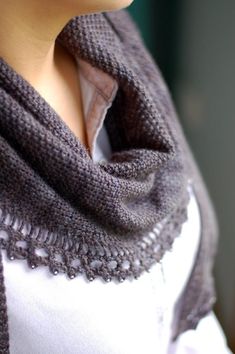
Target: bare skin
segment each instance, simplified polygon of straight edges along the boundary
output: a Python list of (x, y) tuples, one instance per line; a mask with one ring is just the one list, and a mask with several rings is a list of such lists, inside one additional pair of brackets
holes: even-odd
[(85, 126), (82, 103), (80, 85), (77, 73), (77, 66), (74, 59), (62, 46), (55, 44), (55, 40), (58, 34), (70, 19), (75, 16), (85, 14), (106, 11), (114, 11), (129, 6), (134, 0), (42, 0), (9, 0), (0, 2), (0, 56), (4, 58), (16, 71), (32, 85), (64, 121), (81, 142), (89, 151)]

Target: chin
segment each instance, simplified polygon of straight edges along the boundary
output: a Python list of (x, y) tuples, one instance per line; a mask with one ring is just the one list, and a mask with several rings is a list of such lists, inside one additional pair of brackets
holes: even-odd
[[(77, 6), (77, 10), (80, 7), (80, 13), (83, 14), (112, 11), (119, 10), (127, 7), (132, 4), (134, 0), (90, 0), (82, 1), (84, 0), (81, 1), (82, 5), (83, 6)], [(79, 1), (77, 0), (73, 0), (74, 5), (79, 3)]]
[(132, 4), (134, 0), (107, 0), (106, 3), (107, 3), (107, 7), (109, 7), (109, 9), (104, 11), (106, 11), (117, 10), (128, 7), (128, 6)]

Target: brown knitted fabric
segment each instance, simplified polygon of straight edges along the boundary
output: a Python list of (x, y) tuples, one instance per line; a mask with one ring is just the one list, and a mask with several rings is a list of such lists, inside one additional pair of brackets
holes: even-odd
[(4, 280), (3, 271), (2, 258), (2, 254), (0, 250), (0, 353), (4, 354), (9, 352), (9, 341), (8, 324), (7, 309), (6, 302), (6, 298)]
[[(126, 10), (73, 17), (56, 39), (73, 55), (83, 59), (115, 78), (119, 86), (115, 99), (108, 111), (104, 123), (108, 132), (112, 149), (112, 155), (109, 161), (95, 163), (90, 157), (85, 148), (59, 116), (37, 91), (4, 60), (0, 58), (0, 211), (0, 230), (4, 230), (0, 239), (0, 246), (12, 260), (27, 259), (29, 266), (33, 268), (44, 265), (55, 275), (62, 272), (71, 278), (84, 274), (91, 281), (97, 277), (109, 281), (123, 281), (130, 277), (138, 278), (144, 271), (148, 271), (153, 264), (161, 260), (166, 251), (170, 249), (175, 238), (180, 233), (183, 222), (187, 219), (187, 206), (189, 199), (187, 188), (188, 183), (192, 184), (201, 209), (202, 233), (200, 249), (194, 271), (176, 312), (174, 328), (174, 338), (187, 329), (195, 327), (199, 320), (210, 310), (215, 299), (212, 272), (217, 236), (217, 225), (211, 201), (181, 128), (167, 88), (153, 59), (146, 49), (137, 28)], [(9, 345), (7, 335), (1, 335), (2, 348), (7, 354)], [(0, 309), (6, 309), (3, 280), (0, 287), (2, 291)], [(7, 328), (7, 324), (1, 323), (2, 328)]]

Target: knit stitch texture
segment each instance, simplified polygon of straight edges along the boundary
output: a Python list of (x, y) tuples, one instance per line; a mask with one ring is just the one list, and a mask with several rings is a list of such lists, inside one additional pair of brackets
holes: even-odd
[[(174, 338), (187, 329), (195, 328), (200, 319), (212, 309), (215, 298), (212, 270), (217, 241), (218, 227), (213, 207), (209, 195), (181, 127), (167, 88), (156, 64), (144, 45), (138, 29), (126, 10), (85, 15), (72, 18), (56, 38), (72, 55), (87, 61), (116, 79), (119, 86), (115, 99), (104, 120), (112, 148), (112, 155), (109, 161), (95, 163), (90, 157), (86, 149), (54, 110), (33, 87), (2, 58), (0, 58), (0, 211), (0, 229), (5, 231), (5, 237), (0, 237), (0, 246), (12, 260), (27, 259), (29, 267), (46, 266), (55, 275), (62, 272), (72, 279), (84, 275), (91, 281), (98, 277), (106, 281), (123, 281), (130, 276), (136, 279), (153, 264), (160, 261), (165, 253), (172, 245), (187, 217), (187, 206), (189, 199), (187, 185), (191, 182), (199, 203), (201, 213), (202, 231), (200, 247), (191, 277), (178, 305), (174, 325)], [(0, 309), (6, 315), (7, 303), (4, 293), (4, 282), (2, 268), (0, 268)], [(4, 331), (0, 338), (2, 353), (9, 352), (8, 337)], [(7, 329), (7, 319), (4, 315), (5, 321), (0, 328)]]

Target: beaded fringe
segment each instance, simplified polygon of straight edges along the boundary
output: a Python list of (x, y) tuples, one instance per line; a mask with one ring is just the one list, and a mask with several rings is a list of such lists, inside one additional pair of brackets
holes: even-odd
[[(115, 279), (122, 283), (127, 277), (133, 277), (136, 279), (145, 271), (149, 271), (150, 267), (157, 261), (160, 261), (166, 251), (171, 248), (174, 240), (181, 232), (182, 225), (187, 219), (187, 207), (184, 200), (183, 207), (178, 208), (175, 213), (158, 224), (149, 232), (140, 238), (136, 238), (136, 244), (133, 250), (133, 240), (129, 246), (127, 241), (116, 239), (114, 243), (109, 245), (105, 239), (103, 243), (101, 239), (93, 244), (75, 240), (67, 239), (58, 234), (50, 233), (46, 230), (27, 224), (3, 210), (0, 209), (0, 249), (7, 250), (7, 255), (10, 260), (19, 259), (27, 259), (28, 265), (33, 269), (41, 265), (47, 266), (52, 274), (56, 276), (59, 272), (66, 273), (71, 280), (79, 274), (84, 274), (89, 281), (93, 280), (97, 277), (101, 277), (105, 282), (109, 282)], [(187, 192), (187, 204), (189, 200), (189, 195)], [(161, 240), (165, 240), (163, 244)]]

